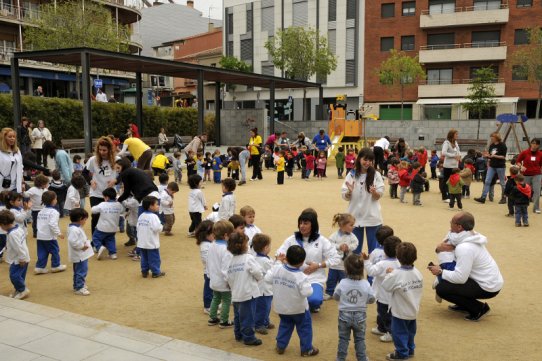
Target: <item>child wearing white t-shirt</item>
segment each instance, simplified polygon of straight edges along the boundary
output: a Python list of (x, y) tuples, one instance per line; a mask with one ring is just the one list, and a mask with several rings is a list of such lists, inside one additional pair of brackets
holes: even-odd
[(92, 247), (85, 233), (83, 228), (88, 218), (88, 212), (81, 208), (75, 208), (70, 211), (70, 224), (67, 231), (68, 247), (68, 256), (73, 265), (74, 276), (73, 279), (73, 286), (74, 294), (84, 296), (91, 295), (85, 282), (88, 271), (88, 259), (91, 258), (94, 254)]
[(141, 271), (143, 278), (147, 278), (150, 270), (153, 278), (165, 277), (166, 273), (161, 271), (161, 262), (159, 250), (160, 246), (159, 235), (163, 228), (157, 213), (159, 209), (159, 203), (157, 197), (147, 196), (142, 199), (142, 207), (144, 211), (138, 218), (137, 229), (137, 246), (140, 252), (141, 262)]

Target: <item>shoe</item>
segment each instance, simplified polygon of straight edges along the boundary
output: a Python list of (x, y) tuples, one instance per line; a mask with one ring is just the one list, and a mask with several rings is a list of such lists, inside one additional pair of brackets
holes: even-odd
[(209, 319), (207, 323), (209, 327), (210, 326), (215, 326), (219, 324), (220, 322), (221, 321), (217, 318), (213, 318)]
[(244, 345), (251, 346), (257, 346), (262, 345), (262, 340), (260, 339), (255, 338), (254, 340), (250, 341), (246, 341), (245, 340)]
[(436, 292), (435, 294), (435, 299), (437, 303), (442, 303), (442, 299)]
[(137, 250), (133, 249), (131, 250), (126, 254), (130, 257), (132, 257), (137, 255), (136, 251)]
[(132, 261), (136, 261), (139, 262), (141, 258), (140, 256), (136, 254), (137, 255), (134, 255), (131, 259)]
[(448, 310), (456, 312), (464, 313), (468, 313), (467, 309), (461, 307), (457, 305), (450, 305), (449, 307), (448, 305)]
[(274, 329), (275, 327), (275, 325), (274, 324), (270, 322), (266, 327), (269, 331), (269, 329)]
[(541, 214), (541, 211), (538, 209), (537, 209), (533, 211), (535, 212), (533, 213), (540, 214)]
[(234, 325), (232, 321), (227, 321), (225, 322), (220, 322), (219, 324), (219, 328), (224, 329), (233, 327), (233, 325)]
[(480, 312), (476, 315), (470, 315), (465, 316), (464, 320), (476, 322), (478, 321), (490, 312), (490, 308), (488, 304), (486, 303), (484, 303)]
[(117, 260), (118, 258), (117, 254), (112, 254), (108, 256), (110, 257), (109, 258), (113, 260)]
[[(474, 202), (475, 201), (479, 203), (484, 204), (485, 202), (485, 198), (480, 197), (478, 198), (474, 198)], [(490, 200), (491, 202), (491, 199)]]
[(302, 350), (301, 355), (301, 357), (307, 357), (316, 356), (319, 352), (319, 350), (315, 347), (314, 346), (311, 350), (303, 352)]
[(375, 327), (371, 329), (371, 333), (377, 335), (381, 336), (385, 334), (386, 333), (381, 331), (377, 328), (379, 327)]
[(259, 327), (261, 328), (256, 328), (255, 331), (256, 332), (263, 335), (267, 335), (268, 333), (267, 328), (263, 327)]
[(209, 315), (210, 313), (210, 308), (204, 308), (203, 311), (203, 313)]
[(409, 356), (407, 356), (405, 357), (400, 355), (396, 352), (392, 352), (394, 353), (391, 353), (386, 356), (386, 360), (404, 360), (409, 358)]
[(195, 233), (193, 232), (188, 232), (187, 234), (187, 238), (188, 237), (192, 238), (195, 237)]
[(54, 273), (62, 272), (66, 270), (66, 265), (60, 265), (56, 267), (52, 267), (51, 270), (51, 272)]
[(469, 199), (470, 199), (470, 196), (465, 196), (462, 198)]
[(90, 295), (90, 293), (86, 288), (82, 288), (78, 290), (75, 290), (74, 293), (76, 295), (86, 296)]
[(499, 202), (499, 204), (506, 204), (507, 202), (506, 197), (503, 197)]
[(443, 199), (442, 202), (447, 203), (449, 203), (450, 199)]
[(45, 274), (49, 273), (49, 270), (46, 268), (35, 268), (34, 270), (34, 274), (37, 275), (41, 274)]
[(524, 223), (523, 226), (525, 227), (529, 227), (529, 224), (528, 223)]
[(275, 349), (278, 355), (279, 354), (281, 355), (285, 353), (285, 349), (281, 348), (280, 349), (277, 345)]
[(516, 223), (515, 226), (517, 227), (521, 227), (522, 226), (521, 223)]
[(508, 217), (514, 217), (514, 214), (510, 213), (509, 213), (504, 216)]
[(310, 309), (310, 313), (318, 313), (320, 312), (320, 308), (313, 308), (315, 309)]
[(240, 181), (238, 184), (238, 186), (242, 186), (242, 185), (246, 184), (246, 181)]
[(379, 338), (381, 342), (392, 342), (393, 340), (392, 336), (389, 332), (387, 333), (386, 333)]
[(21, 292), (16, 293), (13, 297), (14, 299), (18, 299), (21, 300), (25, 298), (30, 294), (30, 290), (27, 288), (26, 288)]
[(437, 277), (436, 277), (432, 285), (432, 289), (436, 289), (436, 288), (439, 283), (439, 281)]
[(142, 277), (145, 278), (147, 278), (149, 273), (148, 271), (146, 272), (140, 272), (142, 273)]
[(97, 260), (101, 260), (105, 250), (107, 249), (103, 246), (101, 246), (98, 251), (97, 256)]
[(128, 247), (129, 246), (134, 246), (136, 244), (135, 240), (131, 239), (128, 240), (128, 241), (124, 243), (124, 246)]
[(173, 236), (173, 233), (171, 232), (166, 232), (165, 231), (164, 236)]
[(324, 294), (323, 299), (324, 301), (328, 301), (328, 300), (332, 299), (332, 296), (328, 294)]
[(256, 179), (251, 178), (250, 181), (256, 181), (259, 179), (255, 178)]
[(492, 202), (494, 201), (494, 198), (491, 196), (489, 196), (489, 201)]
[(152, 274), (152, 278), (156, 278), (163, 277), (167, 274), (165, 272), (161, 272), (157, 274)]

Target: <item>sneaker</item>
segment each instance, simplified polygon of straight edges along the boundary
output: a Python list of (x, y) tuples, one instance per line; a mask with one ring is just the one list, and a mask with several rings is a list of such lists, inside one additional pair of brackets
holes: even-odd
[(14, 299), (18, 299), (21, 300), (25, 298), (30, 294), (30, 290), (27, 288), (26, 288), (21, 292), (17, 292), (13, 297)]
[(142, 273), (142, 277), (145, 278), (147, 278), (149, 273), (148, 271), (146, 272), (140, 272)]
[(478, 321), (490, 312), (490, 308), (488, 304), (486, 303), (484, 303), (480, 312), (476, 315), (468, 315), (463, 319), (470, 321), (476, 322)]
[(157, 274), (152, 274), (152, 278), (156, 278), (163, 277), (167, 274), (165, 272), (161, 272)]
[(509, 213), (504, 216), (508, 217), (514, 217), (514, 214), (513, 213)]
[(328, 294), (324, 294), (323, 299), (324, 301), (328, 301), (328, 300), (332, 299), (332, 296)]
[(274, 329), (275, 327), (275, 325), (274, 324), (270, 322), (266, 327), (268, 329)]
[(113, 260), (117, 260), (118, 257), (117, 254), (111, 254), (110, 253), (109, 258)]
[(301, 352), (301, 357), (307, 357), (316, 356), (319, 352), (319, 350), (315, 347), (314, 346), (311, 350), (307, 351)]
[(242, 186), (242, 185), (246, 184), (246, 181), (239, 181), (238, 186)]
[(503, 197), (499, 202), (499, 204), (506, 204), (507, 202), (506, 197)]
[(75, 290), (74, 293), (76, 295), (86, 296), (90, 295), (90, 293), (86, 288), (82, 288), (78, 290)]
[(275, 349), (278, 355), (279, 354), (281, 355), (285, 353), (285, 349), (281, 348), (280, 349), (277, 345)]
[(137, 255), (134, 255), (131, 259), (132, 261), (136, 261), (139, 262), (141, 258), (140, 256), (136, 254)]
[(173, 233), (171, 232), (164, 232), (164, 235), (167, 236), (173, 236)]
[(537, 209), (533, 211), (535, 212), (533, 213), (540, 214), (541, 214), (541, 211), (538, 209)]
[(450, 305), (449, 307), (448, 305), (448, 310), (456, 312), (464, 313), (468, 313), (467, 309), (461, 307), (457, 305)]
[(529, 227), (529, 224), (528, 223), (524, 223), (523, 226), (525, 227)]
[(492, 202), (494, 201), (494, 198), (491, 196), (489, 196), (489, 201)]
[(379, 338), (381, 342), (392, 342), (393, 340), (392, 335), (388, 332), (386, 333)]
[(106, 250), (106, 247), (102, 246), (101, 246), (98, 251), (97, 255), (97, 259), (100, 260), (101, 260), (105, 250)]
[(195, 237), (195, 233), (193, 232), (188, 232), (187, 235), (187, 237), (191, 237), (189, 238)]
[(375, 327), (371, 329), (371, 333), (377, 335), (381, 336), (385, 334), (386, 333), (381, 331), (377, 328), (379, 327)]
[(219, 324), (219, 328), (224, 329), (233, 327), (233, 325), (234, 325), (232, 321), (227, 321), (225, 322), (220, 322)]
[(133, 249), (131, 250), (126, 254), (130, 257), (132, 257), (137, 255), (136, 251), (137, 250)]
[(450, 199), (443, 199), (442, 202), (447, 203), (449, 203)]
[(397, 353), (398, 352), (395, 352), (391, 353), (386, 356), (386, 360), (404, 360), (409, 358), (409, 356), (402, 356)]
[(516, 223), (515, 226), (517, 227), (521, 227), (522, 226), (521, 223)]
[(442, 303), (442, 299), (436, 292), (435, 294), (435, 299), (437, 303)]
[(46, 268), (35, 268), (34, 270), (34, 274), (37, 275), (41, 274), (45, 274), (49, 273), (49, 270)]
[(320, 308), (312, 308), (314, 309), (310, 309), (310, 313), (318, 313), (320, 312)]
[(209, 315), (210, 313), (210, 308), (204, 308), (203, 311), (203, 313)]
[(267, 328), (263, 327), (259, 327), (261, 328), (257, 328), (256, 327), (255, 332), (263, 335), (267, 335), (268, 333), (268, 332)]
[(128, 241), (124, 243), (124, 246), (129, 247), (127, 246), (132, 246), (136, 245), (136, 243), (134, 239), (129, 239)]
[[(485, 198), (480, 197), (478, 198), (474, 198), (474, 202), (475, 201), (479, 203), (484, 204), (485, 202)], [(491, 202), (491, 199), (490, 200)]]
[(253, 339), (255, 340), (247, 341), (246, 342), (245, 340), (244, 345), (251, 346), (257, 346), (262, 345), (262, 340), (257, 338)]
[(62, 272), (66, 270), (66, 265), (60, 265), (56, 267), (52, 267), (51, 270), (51, 272), (54, 273)]
[(210, 319), (209, 319), (207, 323), (209, 327), (210, 326), (214, 326), (219, 325), (220, 321), (218, 318), (212, 318)]

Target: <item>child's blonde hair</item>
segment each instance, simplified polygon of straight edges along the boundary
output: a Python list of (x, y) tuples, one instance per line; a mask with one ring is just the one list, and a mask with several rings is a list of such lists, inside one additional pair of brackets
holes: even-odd
[(347, 224), (351, 223), (353, 224), (355, 223), (355, 219), (351, 214), (347, 213), (338, 213), (333, 216), (333, 221), (332, 225), (334, 228), (337, 224), (340, 228)]
[(216, 222), (213, 226), (213, 230), (212, 230), (216, 240), (224, 240), (226, 236), (229, 236), (234, 231), (234, 227), (232, 223), (228, 221), (222, 220)]
[(244, 217), (248, 215), (255, 215), (255, 211), (254, 208), (248, 205), (243, 207), (240, 210), (240, 215)]
[(404, 160), (400, 162), (400, 167), (403, 168), (408, 168), (410, 165), (410, 163), (406, 161), (404, 161)]

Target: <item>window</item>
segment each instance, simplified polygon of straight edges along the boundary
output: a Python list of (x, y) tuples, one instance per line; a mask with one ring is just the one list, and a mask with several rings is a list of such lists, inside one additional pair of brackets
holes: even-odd
[(253, 27), (253, 11), (251, 10), (247, 10), (246, 13), (246, 32), (248, 33), (252, 31)]
[(229, 34), (233, 34), (233, 13), (227, 15), (227, 33)]
[(261, 17), (262, 31), (267, 31), (269, 36), (270, 35), (274, 34), (274, 7), (273, 5), (265, 7), (263, 7), (263, 2), (262, 4), (261, 13)]
[[(379, 120), (401, 120), (401, 104), (379, 104)], [(404, 104), (402, 108), (402, 120), (412, 120), (412, 112), (413, 104)]]
[(402, 5), (402, 16), (415, 16), (416, 9), (416, 5), (415, 1), (411, 1), (407, 2), (403, 2)]
[(356, 19), (357, 17), (356, 11), (357, 7), (356, 2), (357, 4), (357, 0), (347, 0), (347, 9), (346, 19)]
[(443, 33), (441, 34), (428, 34), (427, 43), (428, 49), (434, 50), (435, 49), (451, 49), (455, 47), (455, 33)]
[(329, 0), (328, 3), (328, 20), (329, 22), (336, 21), (336, 20), (337, 0)]
[(241, 40), (240, 44), (241, 46), (241, 60), (251, 64), (253, 55), (253, 52), (252, 39), (244, 39), (246, 40)]
[(423, 109), (423, 113), (424, 119), (429, 120), (451, 120), (452, 108), (452, 104), (440, 104), (438, 105), (425, 105)]
[(394, 12), (395, 10), (395, 3), (387, 3), (381, 5), (381, 17), (384, 18), (391, 18), (395, 16)]
[(501, 0), (474, 0), (473, 6), (475, 11), (486, 10), (491, 10), (500, 9), (501, 5)]
[(228, 41), (227, 44), (226, 51), (226, 55), (231, 56), (233, 56), (234, 50), (234, 45), (233, 41)]
[(330, 30), (328, 30), (328, 46), (330, 51), (334, 54), (336, 54), (336, 30), (334, 29)]
[(438, 14), (451, 13), (455, 12), (455, 0), (429, 0), (429, 12), (431, 15), (434, 14)]
[(388, 51), (394, 48), (394, 37), (381, 37), (380, 42), (380, 50), (383, 52)]
[(526, 7), (532, 7), (532, 0), (517, 0), (517, 5), (515, 5), (519, 8)]
[(500, 45), (500, 31), (472, 31), (472, 47), (492, 47)]
[(514, 45), (519, 45), (528, 44), (529, 42), (529, 34), (527, 30), (525, 29), (516, 29), (515, 32), (514, 41)]
[(453, 68), (446, 68), (444, 69), (427, 69), (427, 85), (453, 84)]
[(303, 27), (307, 26), (308, 22), (308, 1), (306, 0), (298, 0), (293, 2), (293, 26), (299, 27)]
[(519, 65), (514, 65), (512, 68), (512, 80), (515, 81), (524, 81), (528, 80), (528, 77), (527, 70), (523, 67)]
[(345, 63), (345, 84), (348, 85), (355, 85), (356, 83), (356, 77), (355, 60), (346, 60)]
[[(482, 111), (480, 119), (495, 119), (496, 117), (496, 108), (497, 107), (493, 106), (489, 108)], [(469, 119), (479, 119), (479, 112), (475, 111), (469, 111), (468, 115)]]
[(415, 36), (402, 36), (401, 39), (401, 50), (406, 51), (411, 51), (415, 50)]

